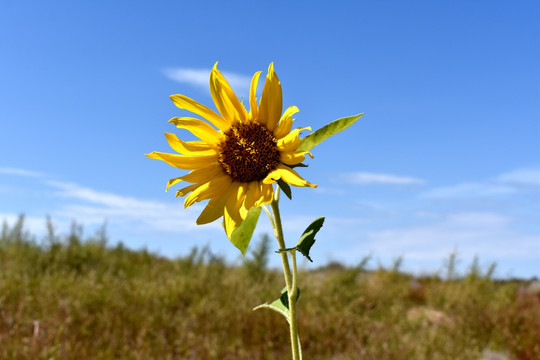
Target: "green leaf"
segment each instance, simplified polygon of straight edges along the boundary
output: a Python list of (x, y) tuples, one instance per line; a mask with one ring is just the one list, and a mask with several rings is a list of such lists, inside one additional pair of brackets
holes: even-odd
[(290, 185), (284, 181), (281, 178), (277, 180), (277, 184), (289, 199), (292, 200), (292, 193)]
[(290, 317), (288, 308), (285, 307), (281, 301), (280, 297), (279, 299), (276, 300), (269, 304), (262, 304), (254, 308), (253, 310), (263, 309), (264, 308), (269, 309), (275, 311), (285, 317), (288, 322), (289, 322), (289, 317)]
[(358, 120), (364, 113), (353, 116), (342, 118), (334, 121), (321, 128), (301, 139), (301, 143), (297, 150), (298, 151), (308, 151), (310, 150), (328, 138), (346, 129)]
[(247, 249), (257, 224), (261, 210), (261, 207), (252, 207), (249, 211), (245, 220), (239, 224), (239, 226), (232, 232), (231, 237), (231, 241), (242, 253), (245, 256)]
[(312, 260), (309, 255), (309, 251), (315, 242), (315, 236), (322, 226), (324, 222), (325, 218), (323, 217), (319, 217), (310, 224), (301, 236), (299, 241), (296, 246), (296, 249), (302, 253), (308, 260), (312, 262)]
[[(288, 293), (285, 288), (282, 292), (282, 294), (279, 299), (280, 301), (287, 310), (289, 310), (289, 302), (288, 297)], [(300, 290), (297, 286), (297, 289), (295, 303), (297, 302), (300, 296)]]
[(303, 167), (305, 168), (309, 166), (307, 164), (299, 163), (298, 164), (290, 165), (286, 165), (291, 168), (299, 167)]
[[(281, 297), (269, 304), (262, 304), (252, 309), (255, 310), (266, 308), (275, 311), (285, 317), (288, 322), (290, 321), (290, 316), (288, 302), (288, 295), (286, 287), (282, 289)], [(297, 292), (296, 301), (298, 301), (300, 294), (300, 290), (301, 289), (297, 288)]]

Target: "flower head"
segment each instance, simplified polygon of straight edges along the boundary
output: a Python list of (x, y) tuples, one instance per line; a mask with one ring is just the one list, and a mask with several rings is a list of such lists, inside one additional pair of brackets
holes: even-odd
[(226, 79), (217, 69), (217, 62), (210, 74), (210, 88), (212, 97), (219, 114), (205, 106), (183, 95), (172, 95), (171, 98), (177, 107), (188, 110), (208, 121), (190, 117), (176, 117), (168, 120), (179, 128), (190, 130), (200, 140), (184, 142), (172, 133), (165, 133), (168, 143), (174, 150), (183, 155), (155, 152), (145, 155), (150, 158), (162, 160), (172, 166), (191, 171), (186, 175), (169, 180), (167, 188), (179, 182), (184, 181), (192, 184), (177, 191), (176, 196), (186, 196), (185, 203), (186, 208), (197, 202), (210, 199), (197, 220), (197, 224), (204, 224), (212, 222), (223, 216), (225, 230), (229, 239), (234, 229), (246, 218), (250, 208), (272, 203), (274, 193), (273, 184), (280, 180), (294, 186), (317, 187), (303, 179), (291, 166), (301, 163), (310, 152), (297, 150), (300, 145), (299, 132), (311, 128), (297, 128), (291, 131), (293, 122), (292, 115), (298, 112), (298, 108), (292, 105), (282, 115), (282, 92), (280, 82), (271, 63), (269, 68), (259, 104), (255, 95), (260, 72), (253, 76), (249, 97), (250, 112), (236, 96)]

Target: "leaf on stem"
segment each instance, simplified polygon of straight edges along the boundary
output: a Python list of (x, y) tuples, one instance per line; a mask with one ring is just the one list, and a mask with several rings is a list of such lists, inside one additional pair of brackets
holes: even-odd
[(308, 151), (310, 150), (328, 138), (346, 129), (358, 120), (364, 113), (356, 115), (349, 117), (341, 118), (334, 121), (321, 128), (301, 139), (301, 143), (297, 150), (298, 151)]
[(300, 163), (293, 165), (287, 165), (291, 168), (301, 167), (305, 168), (310, 167), (306, 164)]
[[(255, 310), (266, 308), (275, 311), (285, 317), (288, 322), (290, 321), (290, 317), (288, 297), (288, 293), (286, 287), (282, 291), (281, 297), (270, 303), (262, 304), (252, 309)], [(298, 287), (297, 290), (296, 302), (298, 301), (300, 294), (300, 290)]]
[(277, 184), (289, 199), (292, 200), (292, 193), (290, 185), (284, 181), (281, 178), (277, 180)]
[[(281, 302), (287, 309), (288, 311), (289, 307), (288, 293), (285, 287), (282, 291), (282, 294), (279, 299)], [(295, 303), (297, 302), (300, 296), (300, 290), (297, 286), (297, 289)]]
[(323, 217), (319, 217), (310, 224), (304, 232), (301, 237), (295, 248), (303, 254), (309, 261), (313, 262), (309, 255), (309, 251), (315, 242), (315, 236), (322, 226), (324, 222), (325, 218)]
[(231, 237), (231, 241), (242, 253), (244, 257), (255, 229), (258, 221), (261, 210), (261, 207), (252, 207), (249, 211), (245, 220), (232, 232)]
[(252, 309), (255, 310), (261, 309), (265, 308), (268, 309), (275, 311), (285, 317), (285, 318), (289, 323), (289, 311), (282, 303), (280, 299), (278, 299), (273, 302), (269, 304), (262, 304)]

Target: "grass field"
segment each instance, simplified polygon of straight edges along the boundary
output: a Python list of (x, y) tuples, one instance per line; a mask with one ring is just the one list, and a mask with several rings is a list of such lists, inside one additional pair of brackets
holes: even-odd
[[(171, 260), (143, 251), (133, 251), (122, 246), (108, 247), (105, 232), (83, 240), (80, 229), (75, 225), (71, 234), (62, 238), (56, 235), (51, 224), (47, 238), (37, 240), (23, 231), (23, 217), (13, 226), (4, 225), (0, 239), (0, 359), (289, 359), (288, 327), (284, 319), (275, 313), (263, 310), (252, 312), (252, 308), (263, 302), (274, 301), (284, 284), (281, 273), (266, 268), (268, 256), (274, 255), (264, 240), (259, 242), (244, 264), (232, 266), (205, 248), (194, 249), (190, 254)], [(490, 268), (484, 271), (473, 264), (469, 273), (452, 279), (442, 279), (437, 276), (417, 278), (400, 272), (398, 260), (393, 269), (365, 270), (365, 262), (352, 269), (336, 264), (323, 269), (300, 272), (301, 294), (298, 305), (300, 334), (305, 359), (497, 359), (540, 359), (540, 297), (527, 289), (528, 282), (523, 280), (496, 281), (492, 279)]]

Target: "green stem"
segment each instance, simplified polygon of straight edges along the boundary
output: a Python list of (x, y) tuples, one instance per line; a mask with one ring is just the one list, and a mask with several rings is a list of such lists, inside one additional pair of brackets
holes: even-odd
[[(280, 193), (276, 192), (276, 196), (271, 204), (273, 214), (274, 223), (273, 221), (274, 229), (274, 234), (276, 237), (278, 243), (279, 249), (285, 249), (286, 247), (284, 239), (280, 214), (278, 202), (279, 200), (279, 194)], [(280, 254), (282, 262), (287, 290), (290, 290), (292, 282), (292, 277), (289, 264), (288, 258), (286, 252), (281, 252)]]
[[(290, 316), (290, 324), (291, 340), (292, 344), (295, 344), (296, 344), (297, 358), (295, 358), (295, 349), (294, 345), (292, 347), (293, 355), (293, 359), (302, 359), (301, 345), (298, 333), (298, 329), (296, 313), (296, 303), (298, 294), (297, 279), (296, 251), (292, 251), (291, 254), (293, 270), (292, 277), (292, 288), (288, 292), (288, 297)], [(293, 333), (294, 334), (295, 342), (293, 339)]]
[[(281, 252), (280, 254), (282, 262), (288, 297), (289, 309), (289, 320), (292, 354), (292, 360), (301, 360), (302, 357), (301, 352), (296, 315), (297, 280), (297, 274), (296, 257), (295, 250), (291, 252), (293, 267), (293, 272), (291, 273), (287, 252)], [(279, 249), (285, 249), (286, 247), (284, 239), (280, 214), (278, 202), (279, 202), (279, 189), (277, 189), (276, 194), (271, 204), (273, 215), (273, 219), (274, 233), (278, 243)]]

